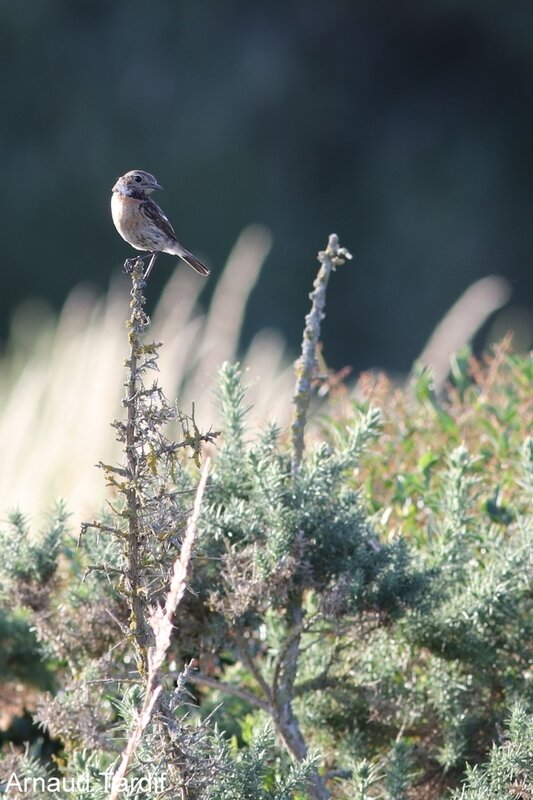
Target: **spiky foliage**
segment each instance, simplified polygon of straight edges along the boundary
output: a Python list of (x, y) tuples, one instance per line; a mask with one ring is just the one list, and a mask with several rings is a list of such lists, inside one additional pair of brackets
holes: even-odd
[[(63, 746), (54, 777), (90, 778), (89, 788), (79, 788), (77, 797), (110, 798), (109, 780), (125, 762), (129, 781), (148, 779), (130, 795), (140, 799), (265, 800), (444, 800), (452, 787), (468, 799), (529, 796), (524, 756), (531, 736), (524, 709), (530, 707), (531, 619), (530, 562), (533, 444), (527, 437), (531, 408), (532, 361), (500, 349), (484, 364), (458, 358), (449, 394), (437, 397), (428, 372), (418, 372), (409, 391), (393, 390), (384, 378), (363, 377), (357, 404), (332, 380), (332, 406), (320, 436), (311, 436), (308, 417), (316, 363), (310, 352), (304, 402), (305, 439), (270, 425), (258, 432), (249, 425), (245, 387), (238, 366), (225, 363), (219, 375), (224, 427), (203, 499), (194, 554), (192, 539), (176, 597), (175, 635), (166, 658), (174, 609), (169, 590), (185, 548), (184, 528), (198, 480), (195, 464), (203, 436), (192, 421), (177, 413), (149, 377), (157, 363), (158, 345), (145, 345), (140, 264), (134, 272), (125, 418), (114, 425), (126, 452), (123, 466), (102, 465), (114, 491), (110, 514), (86, 527), (77, 549), (64, 533), (64, 520), (34, 541), (20, 514), (2, 540), (1, 581), (12, 608), (11, 618), (31, 628), (62, 692), (41, 698), (37, 717)], [(14, 753), (3, 758), (2, 773), (49, 775), (33, 758)], [(520, 700), (506, 739), (501, 728), (510, 706)], [(177, 443), (169, 440), (167, 422), (185, 424)], [(331, 240), (322, 258), (335, 258), (337, 242)]]
[(226, 426), (211, 475), (201, 521), (200, 545), (193, 580), (194, 598), (183, 610), (182, 630), (187, 630), (190, 638), (180, 640), (186, 651), (201, 652), (202, 673), (191, 678), (197, 685), (215, 685), (210, 674), (229, 679), (220, 683), (221, 690), (244, 698), (251, 705), (268, 711), (281, 741), (296, 760), (304, 760), (309, 748), (298, 717), (308, 718), (317, 690), (341, 683), (338, 671), (344, 671), (347, 663), (337, 659), (346, 647), (348, 636), (359, 647), (370, 631), (391, 625), (409, 609), (422, 609), (430, 578), (413, 563), (402, 540), (382, 541), (368, 519), (360, 492), (353, 487), (353, 477), (365, 448), (373, 446), (379, 435), (381, 413), (370, 407), (353, 421), (333, 445), (319, 444), (310, 451), (294, 475), (290, 451), (272, 426), (254, 439), (245, 429), (246, 401), (238, 367), (226, 363), (221, 370), (220, 393)]
[[(220, 725), (235, 732), (234, 717), (257, 708), (269, 712), (288, 751), (301, 756), (310, 745), (320, 747), (333, 781), (326, 784), (335, 797), (353, 797), (356, 775), (373, 777), (369, 797), (445, 798), (447, 787), (458, 784), (465, 761), (482, 761), (514, 699), (528, 697), (531, 633), (531, 462), (531, 441), (526, 437), (529, 359), (498, 354), (484, 369), (471, 361), (471, 399), (490, 378), (491, 391), (500, 406), (506, 403), (510, 429), (498, 439), (505, 452), (491, 451), (483, 433), (476, 439), (471, 409), (452, 427), (457, 393), (437, 407), (429, 405), (426, 390), (385, 395), (379, 415), (369, 403), (356, 403), (324, 424), (325, 442), (314, 444), (291, 481), (290, 450), (275, 427), (254, 435), (246, 425), (246, 399), (236, 366), (225, 365), (219, 378), (226, 426), (211, 480), (202, 521), (202, 548), (195, 574), (196, 595), (187, 610), (185, 649), (201, 653), (202, 670), (193, 680), (206, 691), (219, 690), (211, 701), (206, 693), (206, 710), (225, 697), (231, 718), (221, 709), (216, 712)], [(433, 450), (420, 453), (414, 428)], [(505, 491), (494, 501), (494, 485), (505, 485)], [(405, 522), (406, 538), (397, 536), (401, 521)], [(482, 403), (477, 410), (480, 425), (486, 411)], [(290, 708), (283, 704), (289, 686)], [(517, 416), (514, 403), (525, 413)]]
[[(44, 658), (35, 629), (36, 624), (45, 620), (52, 610), (50, 595), (58, 586), (58, 559), (64, 548), (67, 518), (63, 504), (59, 504), (50, 515), (46, 527), (38, 535), (32, 536), (29, 522), (20, 511), (13, 512), (9, 517), (6, 525), (0, 529), (0, 601), (2, 607), (0, 611), (0, 672), (3, 683), (22, 681), (31, 687), (51, 688), (53, 684), (52, 663)], [(19, 704), (32, 699), (28, 694), (21, 694)]]
[(485, 764), (468, 768), (463, 788), (453, 794), (454, 800), (529, 800), (533, 795), (533, 716), (527, 712), (524, 706), (517, 704), (513, 709), (505, 731), (498, 744), (495, 743)]
[[(179, 455), (183, 449), (190, 448), (194, 459), (198, 464), (201, 444), (212, 441), (215, 434), (199, 432), (193, 415), (187, 416), (170, 404), (156, 380), (151, 380), (151, 373), (157, 370), (159, 343), (145, 343), (144, 336), (151, 322), (144, 311), (143, 261), (139, 259), (132, 266), (131, 314), (129, 321), (129, 356), (126, 362), (127, 371), (126, 394), (123, 403), (126, 409), (125, 419), (114, 421), (113, 426), (124, 453), (124, 466), (100, 464), (116, 496), (113, 524), (97, 522), (82, 525), (82, 533), (92, 528), (112, 538), (121, 548), (123, 558), (122, 575), (122, 593), (129, 607), (129, 629), (140, 673), (146, 672), (148, 647), (154, 643), (147, 617), (147, 608), (160, 601), (168, 583), (168, 572), (174, 560), (186, 514), (182, 500)], [(168, 438), (166, 429), (170, 423), (178, 421), (183, 439), (177, 442)]]
[[(377, 530), (386, 535), (402, 527), (419, 563), (434, 571), (432, 600), (422, 615), (407, 614), (396, 628), (371, 634), (365, 651), (348, 660), (353, 681), (361, 684), (360, 703), (352, 705), (352, 722), (363, 757), (373, 754), (368, 742), (402, 734), (411, 749), (412, 797), (446, 797), (445, 787), (456, 785), (465, 762), (480, 762), (494, 741), (510, 706), (520, 697), (529, 707), (533, 699), (528, 672), (532, 658), (531, 545), (533, 522), (531, 511), (531, 441), (527, 433), (532, 410), (531, 386), (532, 358), (510, 354), (506, 341), (482, 365), (473, 359), (463, 359), (461, 375), (456, 368), (448, 396), (439, 400), (432, 393), (430, 376), (423, 372), (414, 380), (414, 393), (394, 389), (384, 377), (366, 377), (363, 381), (366, 399), (382, 406), (382, 432), (378, 446), (362, 453), (358, 478), (364, 486), (363, 497)], [(316, 707), (311, 719), (317, 727), (321, 720), (341, 721), (347, 731), (347, 712), (341, 718), (330, 693), (322, 715)], [(329, 424), (330, 442), (353, 414), (342, 397), (338, 415)]]
[(236, 757), (231, 759), (227, 745), (223, 745), (227, 758), (228, 769), (222, 774), (219, 784), (209, 796), (211, 800), (241, 800), (246, 797), (252, 800), (292, 800), (298, 790), (304, 791), (314, 760), (311, 756), (296, 765), (288, 764), (276, 754), (274, 738), (270, 726), (266, 724), (258, 723), (247, 747), (236, 753)]
[[(375, 408), (359, 416), (337, 447), (320, 444), (311, 453), (294, 480), (291, 474), (287, 451), (275, 429), (270, 428), (255, 441), (248, 440), (241, 427), (246, 405), (237, 367), (225, 364), (221, 373), (221, 393), (228, 423), (210, 479), (207, 503), (201, 520), (202, 534), (201, 552), (205, 562), (204, 570), (196, 568), (199, 591), (204, 583), (210, 590), (210, 602), (229, 626), (236, 620), (252, 623), (271, 609), (283, 609), (291, 592), (313, 590), (328, 609), (334, 601), (337, 613), (378, 613), (393, 616), (401, 607), (411, 605), (421, 586), (420, 576), (408, 566), (403, 542), (380, 543), (365, 513), (360, 494), (347, 478), (358, 466), (361, 451), (378, 437), (380, 414)], [(397, 592), (398, 585), (403, 582), (403, 595)]]

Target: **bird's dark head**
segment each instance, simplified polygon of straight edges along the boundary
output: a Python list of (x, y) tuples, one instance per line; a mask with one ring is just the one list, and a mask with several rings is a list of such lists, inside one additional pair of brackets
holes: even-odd
[(125, 195), (148, 194), (157, 189), (163, 188), (157, 181), (155, 177), (151, 174), (142, 170), (132, 170), (119, 178), (113, 187), (112, 191)]

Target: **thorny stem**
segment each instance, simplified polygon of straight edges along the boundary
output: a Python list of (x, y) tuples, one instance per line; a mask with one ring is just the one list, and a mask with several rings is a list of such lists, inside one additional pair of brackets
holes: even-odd
[(327, 249), (319, 252), (318, 256), (321, 266), (313, 285), (314, 288), (310, 295), (312, 303), (310, 311), (306, 317), (302, 345), (302, 354), (296, 365), (296, 384), (293, 399), (294, 406), (291, 427), (292, 459), (291, 467), (293, 478), (298, 471), (302, 460), (304, 449), (304, 433), (311, 396), (312, 384), (316, 369), (316, 350), (319, 339), (321, 323), (325, 315), (325, 302), (327, 286), (331, 272), (339, 265), (352, 258), (348, 250), (340, 246), (337, 234), (330, 234)]
[(130, 354), (127, 362), (128, 372), (126, 396), (124, 403), (127, 407), (127, 415), (125, 435), (125, 449), (128, 483), (126, 498), (128, 520), (126, 585), (131, 599), (130, 630), (135, 638), (138, 670), (142, 676), (146, 673), (147, 663), (147, 651), (150, 639), (148, 624), (145, 615), (145, 603), (140, 591), (140, 574), (139, 551), (142, 528), (139, 517), (140, 496), (141, 488), (138, 482), (137, 440), (139, 435), (139, 425), (137, 396), (142, 387), (139, 366), (142, 349), (141, 338), (149, 324), (149, 319), (144, 311), (143, 281), (144, 265), (142, 259), (137, 259), (133, 264), (130, 275), (132, 283), (130, 308), (129, 333)]
[[(173, 568), (167, 572), (185, 517), (175, 483), (176, 472), (179, 468), (178, 453), (181, 448), (191, 449), (195, 461), (199, 466), (201, 444), (214, 441), (217, 432), (201, 433), (196, 424), (193, 409), (192, 416), (185, 415), (169, 404), (156, 380), (147, 386), (147, 372), (157, 369), (159, 343), (145, 343), (144, 337), (150, 321), (145, 312), (143, 258), (137, 258), (124, 264), (131, 279), (130, 317), (127, 324), (129, 348), (123, 405), (126, 409), (125, 419), (113, 421), (124, 455), (124, 464), (119, 466), (100, 463), (109, 485), (115, 489), (122, 503), (109, 504), (117, 523), (113, 525), (96, 522), (82, 524), (80, 537), (92, 528), (101, 533), (110, 534), (122, 544), (123, 568), (107, 568), (105, 564), (90, 564), (85, 573), (98, 571), (121, 576), (118, 588), (127, 601), (129, 616), (127, 626), (106, 609), (133, 650), (138, 673), (135, 681), (144, 686), (144, 701), (113, 779), (109, 800), (116, 800), (122, 793), (122, 782), (131, 765), (142, 738), (149, 724), (163, 741), (162, 746), (172, 753), (173, 770), (178, 776), (180, 800), (199, 800), (197, 784), (205, 780), (198, 765), (202, 760), (191, 748), (198, 738), (193, 728), (180, 722), (175, 713), (185, 691), (185, 685), (195, 667), (192, 660), (178, 677), (179, 697), (175, 691), (170, 699), (163, 691), (162, 667), (171, 643), (174, 614), (185, 594), (208, 468), (205, 463), (177, 560), (172, 558)], [(184, 438), (181, 442), (170, 441), (163, 433), (164, 426), (176, 419), (180, 422)]]

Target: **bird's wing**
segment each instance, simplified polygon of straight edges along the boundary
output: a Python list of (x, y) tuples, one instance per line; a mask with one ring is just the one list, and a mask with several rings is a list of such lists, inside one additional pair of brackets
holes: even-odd
[(150, 221), (172, 239), (176, 239), (176, 234), (170, 222), (162, 210), (154, 201), (147, 197), (141, 202), (140, 207), (142, 211)]

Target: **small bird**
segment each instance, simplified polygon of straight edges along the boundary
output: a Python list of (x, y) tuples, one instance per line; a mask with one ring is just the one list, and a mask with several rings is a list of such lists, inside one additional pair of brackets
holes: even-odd
[(146, 280), (154, 265), (157, 255), (161, 252), (179, 256), (198, 273), (204, 276), (209, 275), (210, 271), (203, 263), (178, 242), (173, 227), (162, 210), (149, 196), (152, 191), (163, 188), (152, 174), (141, 170), (131, 170), (118, 179), (112, 189), (111, 208), (114, 225), (122, 238), (136, 249), (145, 252), (152, 257), (144, 276)]

